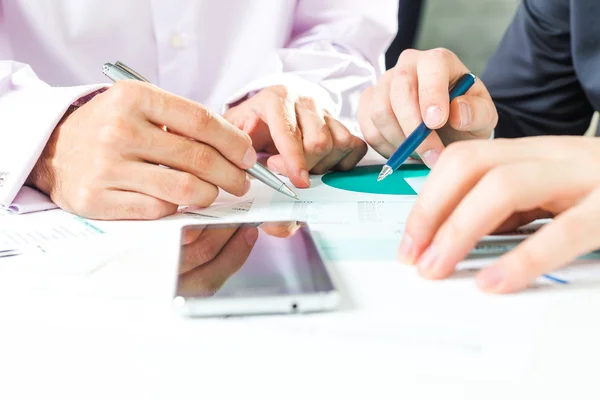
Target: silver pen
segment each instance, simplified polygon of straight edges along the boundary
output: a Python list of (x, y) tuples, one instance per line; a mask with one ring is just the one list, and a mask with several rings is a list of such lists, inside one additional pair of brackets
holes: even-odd
[[(258, 162), (254, 165), (246, 170), (247, 173), (268, 186), (281, 193), (297, 200), (299, 199), (296, 193), (292, 190), (274, 174)], [(114, 82), (125, 80), (136, 80), (150, 83), (148, 80), (138, 73), (119, 61), (114, 64), (110, 63), (103, 64), (102, 73)]]

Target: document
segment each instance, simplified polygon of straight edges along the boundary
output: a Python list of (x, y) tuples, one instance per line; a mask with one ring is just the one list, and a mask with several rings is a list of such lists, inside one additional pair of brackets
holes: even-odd
[(0, 258), (4, 258), (50, 252), (59, 247), (70, 245), (75, 241), (100, 235), (105, 232), (85, 219), (73, 215), (60, 210), (55, 210), (22, 215), (14, 215), (6, 213), (0, 214)]

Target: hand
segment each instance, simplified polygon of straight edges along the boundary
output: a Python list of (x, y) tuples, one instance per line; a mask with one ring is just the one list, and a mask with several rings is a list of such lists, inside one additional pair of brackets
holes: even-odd
[[(99, 94), (63, 120), (55, 130), (28, 181), (50, 195), (53, 201), (62, 208), (85, 217), (97, 219), (155, 219), (174, 213), (179, 205), (208, 206), (216, 199), (219, 187), (235, 195), (243, 195), (249, 190), (250, 182), (244, 170), (256, 163), (256, 154), (247, 135), (201, 105), (168, 93), (148, 84), (128, 81), (118, 83), (103, 93)], [(159, 129), (164, 125), (169, 128), (169, 133)]]
[(399, 250), (401, 262), (411, 264), (415, 262), (421, 275), (427, 278), (440, 279), (450, 275), (458, 262), (464, 259), (482, 237), (496, 231), (509, 231), (540, 218), (556, 217), (552, 221), (478, 275), (477, 282), (481, 290), (497, 293), (513, 292), (523, 289), (537, 277), (563, 266), (579, 256), (600, 248), (600, 139), (576, 137), (538, 137), (523, 139), (463, 142), (451, 145), (443, 154), (428, 178), (407, 221), (405, 236)]
[(224, 118), (251, 136), (255, 150), (276, 154), (268, 159), (267, 164), (271, 170), (287, 176), (296, 187), (305, 188), (310, 186), (308, 172), (322, 174), (332, 169), (345, 170), (352, 169), (366, 154), (367, 146), (361, 139), (351, 134), (347, 128), (321, 108), (310, 98), (298, 96), (282, 86), (275, 86), (264, 89), (254, 96), (227, 111)]
[(182, 245), (179, 272), (178, 294), (183, 296), (202, 297), (213, 296), (235, 272), (241, 268), (249, 256), (257, 240), (259, 233), (256, 227), (233, 225), (231, 227), (219, 229), (211, 229), (210, 227), (202, 226), (185, 231)]
[(362, 97), (359, 105), (358, 118), (364, 137), (371, 146), (384, 157), (389, 158), (404, 140), (409, 135), (424, 121), (428, 127), (435, 130), (423, 141), (416, 152), (430, 169), (435, 164), (445, 145), (460, 140), (489, 138), (497, 123), (498, 118), (494, 103), (480, 78), (466, 94), (449, 103), (449, 88), (461, 77), (469, 71), (455, 54), (444, 48), (426, 51), (407, 50), (402, 53), (396, 66), (384, 74), (377, 85), (366, 90)]

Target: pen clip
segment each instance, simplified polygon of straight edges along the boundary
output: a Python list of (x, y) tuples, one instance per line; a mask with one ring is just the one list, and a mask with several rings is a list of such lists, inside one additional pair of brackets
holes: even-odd
[(132, 75), (138, 79), (138, 80), (143, 81), (147, 83), (151, 83), (149, 81), (140, 74), (118, 60), (115, 64), (115, 66), (123, 71)]

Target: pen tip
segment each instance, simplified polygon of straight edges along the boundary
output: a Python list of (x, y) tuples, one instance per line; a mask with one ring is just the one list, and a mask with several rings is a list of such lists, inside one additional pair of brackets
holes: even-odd
[(297, 200), (299, 200), (299, 198), (297, 194), (287, 186), (285, 185), (284, 185), (278, 190), (281, 192), (291, 198), (293, 198)]
[(382, 169), (377, 179), (378, 182), (381, 182), (394, 172), (392, 168), (390, 166), (386, 165), (382, 168)]

